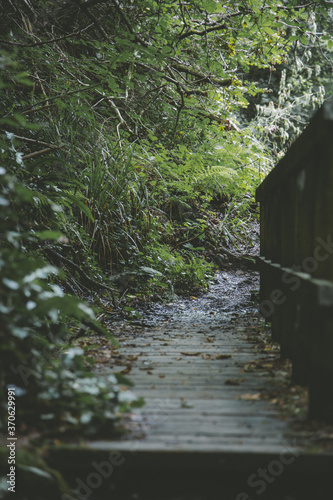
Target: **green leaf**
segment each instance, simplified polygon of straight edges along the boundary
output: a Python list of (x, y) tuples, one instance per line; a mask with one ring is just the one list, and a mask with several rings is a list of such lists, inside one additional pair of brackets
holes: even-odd
[(42, 240), (56, 240), (62, 236), (63, 236), (63, 233), (61, 231), (57, 231), (45, 230), (43, 231), (37, 232), (35, 233), (38, 238)]
[(64, 193), (62, 197), (70, 201), (78, 207), (90, 220), (94, 222), (94, 218), (88, 206), (83, 203), (78, 197), (69, 193)]
[(268, 26), (263, 26), (263, 31), (270, 35), (273, 35), (275, 33), (272, 28), (271, 28)]
[(163, 54), (167, 54), (173, 51), (172, 50), (170, 47), (166, 46), (165, 46), (163, 47), (162, 47), (161, 51)]
[(202, 8), (206, 10), (208, 12), (212, 13), (216, 11), (218, 6), (217, 7), (217, 3), (213, 0), (204, 0), (202, 3)]

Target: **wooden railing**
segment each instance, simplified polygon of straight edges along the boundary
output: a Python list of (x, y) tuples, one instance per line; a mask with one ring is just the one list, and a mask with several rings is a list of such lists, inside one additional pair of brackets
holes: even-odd
[(291, 359), (293, 368), (293, 382), (309, 387), (309, 417), (333, 423), (333, 102), (327, 102), (313, 117), (308, 127), (294, 143), (282, 159), (257, 189), (256, 198), (260, 203), (261, 255), (258, 259), (261, 283), (260, 300), (260, 310), (271, 323), (273, 339), (280, 343), (282, 356)]

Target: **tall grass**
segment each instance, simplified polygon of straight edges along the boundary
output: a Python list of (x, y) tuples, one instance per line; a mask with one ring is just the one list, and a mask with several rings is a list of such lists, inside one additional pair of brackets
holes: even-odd
[(150, 196), (146, 186), (147, 174), (143, 168), (135, 168), (133, 151), (129, 148), (124, 154), (115, 144), (104, 139), (92, 153), (82, 153), (83, 168), (79, 174), (79, 180), (85, 187), (83, 194), (86, 203), (92, 215), (92, 219), (88, 218), (85, 213), (81, 212), (82, 225), (90, 240), (90, 250), (96, 254), (99, 262), (103, 267), (112, 271), (113, 266), (130, 262), (140, 250), (140, 238), (149, 231), (150, 221)]

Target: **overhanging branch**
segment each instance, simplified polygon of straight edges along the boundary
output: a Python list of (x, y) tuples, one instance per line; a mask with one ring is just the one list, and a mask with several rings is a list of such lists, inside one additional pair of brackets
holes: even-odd
[(205, 83), (209, 83), (224, 87), (228, 86), (232, 84), (232, 78), (227, 79), (223, 79), (217, 78), (211, 75), (206, 75), (192, 68), (173, 60), (171, 67), (175, 69), (180, 72), (184, 72), (189, 75), (194, 76), (201, 82)]
[(212, 26), (208, 28), (201, 30), (190, 29), (187, 32), (178, 34), (177, 39), (180, 41), (186, 38), (193, 36), (198, 36), (202, 37), (206, 35), (211, 32), (225, 30), (230, 28), (230, 25), (226, 24), (224, 21), (228, 19), (242, 15), (253, 13), (253, 10), (244, 10), (238, 11), (224, 16)]
[(67, 35), (48, 40), (31, 43), (27, 43), (13, 42), (2, 39), (0, 39), (0, 44), (23, 47), (32, 47), (50, 44), (66, 39), (72, 37), (81, 35), (81, 31), (77, 32), (74, 32)]

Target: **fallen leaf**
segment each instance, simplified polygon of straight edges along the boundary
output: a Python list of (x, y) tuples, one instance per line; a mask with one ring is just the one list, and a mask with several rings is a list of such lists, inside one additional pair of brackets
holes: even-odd
[(199, 356), (203, 353), (199, 352), (191, 352), (193, 353), (187, 352), (180, 352), (180, 354), (188, 356)]
[(119, 372), (124, 375), (125, 375), (131, 372), (132, 368), (132, 366), (131, 365), (127, 365), (126, 368)]
[(244, 394), (237, 396), (237, 399), (246, 400), (260, 400), (262, 398), (262, 394), (260, 393), (246, 393), (248, 394)]
[(165, 375), (163, 374), (159, 374), (159, 378), (165, 378)]
[(188, 409), (193, 408), (193, 405), (190, 405), (185, 402), (184, 401), (181, 405), (182, 408), (184, 408)]
[(128, 355), (127, 358), (128, 360), (133, 361), (134, 361), (138, 359), (138, 355)]
[(206, 360), (214, 360), (212, 359), (221, 360), (233, 358), (231, 354), (218, 354), (214, 355), (206, 353), (204, 353), (203, 355), (202, 353), (202, 358)]
[(232, 358), (232, 355), (230, 354), (219, 354), (215, 356), (214, 355), (215, 359), (228, 359)]
[(265, 364), (261, 364), (261, 368), (270, 370), (271, 369), (273, 368), (273, 363), (263, 363)]
[(232, 379), (227, 379), (225, 382), (226, 385), (237, 386), (235, 385), (240, 385), (243, 381), (245, 379), (239, 379), (236, 378)]
[(273, 368), (273, 364), (271, 363), (263, 363), (259, 360), (257, 361), (253, 361), (244, 365), (244, 370), (248, 372), (258, 371), (263, 370), (269, 370)]
[(181, 407), (184, 408), (193, 408), (193, 406), (188, 404), (186, 399), (182, 397), (180, 398), (181, 402)]

